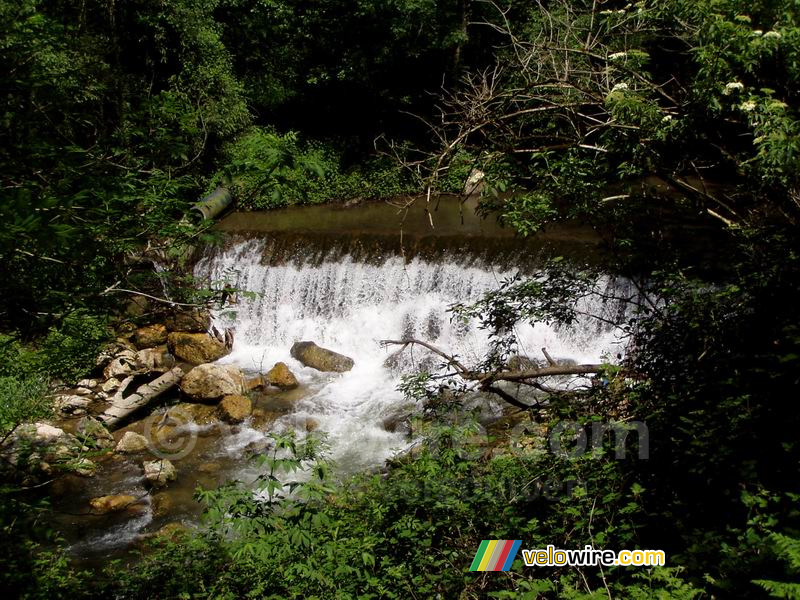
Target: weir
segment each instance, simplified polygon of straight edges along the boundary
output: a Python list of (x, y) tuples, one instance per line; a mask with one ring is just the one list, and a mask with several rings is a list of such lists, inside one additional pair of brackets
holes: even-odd
[[(375, 466), (408, 444), (403, 435), (387, 431), (386, 425), (413, 408), (397, 389), (401, 376), (422, 367), (435, 370), (441, 361), (419, 349), (393, 357), (398, 348), (382, 348), (380, 339), (420, 338), (457, 355), (464, 364), (478, 363), (488, 348), (488, 334), (476, 324), (459, 321), (447, 311), (453, 304), (474, 302), (509, 278), (533, 273), (548, 257), (564, 249), (543, 243), (541, 239), (529, 241), (485, 231), (480, 237), (424, 230), (407, 235), (402, 246), (397, 228), (392, 234), (363, 231), (353, 237), (339, 221), (340, 235), (332, 236), (330, 231), (312, 232), (313, 222), (299, 232), (297, 224), (278, 221), (273, 230), (237, 231), (220, 248), (210, 249), (198, 263), (194, 275), (205, 282), (223, 282), (256, 295), (239, 294), (235, 303), (216, 315), (217, 329), (234, 328), (236, 338), (232, 354), (221, 360), (253, 372), (265, 371), (279, 361), (287, 363), (306, 391), (283, 420), (288, 427), (311, 417), (327, 435), (333, 458), (344, 472)], [(600, 362), (623, 351), (614, 327), (586, 316), (569, 328), (538, 323), (517, 326), (518, 353), (540, 359), (543, 346), (553, 357), (584, 363)], [(288, 354), (293, 342), (308, 340), (354, 358), (354, 370), (341, 374), (322, 373), (303, 366)], [(599, 297), (583, 300), (582, 312), (604, 316), (612, 322), (626, 307)], [(569, 248), (577, 264), (592, 257), (592, 247), (573, 242)], [(599, 283), (608, 297), (624, 282), (608, 276)], [(487, 408), (499, 416), (502, 406), (498, 403)]]
[[(288, 392), (272, 388), (255, 394), (253, 418), (233, 427), (217, 421), (190, 421), (182, 430), (190, 451), (173, 460), (180, 476), (161, 492), (147, 491), (137, 460), (100, 462), (98, 475), (59, 500), (60, 519), (74, 556), (88, 562), (105, 560), (109, 552), (123, 552), (148, 532), (156, 531), (166, 523), (195, 524), (202, 508), (192, 497), (198, 485), (211, 489), (232, 480), (251, 483), (262, 474), (247, 457), (262, 450), (269, 434), (291, 430), (302, 436), (312, 429), (324, 435), (338, 476), (376, 468), (414, 443), (404, 422), (418, 408), (397, 389), (403, 375), (424, 369), (435, 373), (443, 361), (417, 346), (397, 355), (398, 347), (382, 347), (381, 339), (421, 338), (458, 358), (465, 365), (477, 364), (489, 348), (488, 334), (475, 323), (454, 318), (448, 309), (455, 303), (473, 303), (514, 275), (533, 276), (549, 257), (564, 256), (578, 270), (597, 259), (597, 243), (580, 228), (557, 228), (531, 239), (521, 239), (473, 214), (460, 218), (457, 200), (441, 205), (433, 230), (424, 212), (401, 216), (395, 207), (376, 205), (345, 210), (325, 206), (254, 214), (230, 214), (217, 225), (224, 232), (221, 244), (206, 248), (193, 269), (199, 285), (236, 288), (232, 302), (216, 312), (213, 325), (220, 331), (231, 327), (235, 333), (232, 353), (218, 362), (235, 364), (249, 374), (265, 373), (278, 361), (288, 364), (301, 386)], [(542, 361), (544, 347), (554, 360), (596, 363), (625, 351), (619, 333), (610, 323), (619, 322), (629, 308), (610, 297), (630, 295), (627, 281), (605, 275), (598, 280), (598, 294), (581, 300), (579, 321), (567, 328), (539, 323), (516, 326), (517, 353)], [(302, 365), (289, 354), (293, 343), (308, 340), (351, 357), (356, 365), (346, 373), (325, 373)], [(122, 513), (91, 520), (70, 515), (85, 513), (88, 499), (111, 494), (130, 494), (142, 500), (135, 518)], [(509, 407), (494, 396), (471, 397), (485, 426)], [(162, 418), (165, 407), (130, 428), (144, 433)], [(567, 378), (555, 383), (567, 386), (576, 380)]]

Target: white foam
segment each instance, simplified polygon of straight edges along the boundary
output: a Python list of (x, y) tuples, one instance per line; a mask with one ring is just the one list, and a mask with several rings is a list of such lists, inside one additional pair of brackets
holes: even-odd
[[(408, 403), (396, 389), (400, 376), (383, 365), (397, 347), (382, 348), (379, 340), (417, 337), (459, 356), (463, 363), (478, 362), (488, 347), (488, 334), (476, 325), (452, 321), (447, 309), (455, 302), (474, 302), (514, 273), (474, 265), (464, 266), (454, 261), (428, 262), (418, 257), (407, 264), (401, 257), (388, 258), (380, 264), (359, 263), (350, 258), (318, 264), (293, 263), (270, 266), (263, 263), (264, 244), (252, 239), (203, 259), (197, 266), (196, 275), (218, 281), (235, 272), (234, 287), (258, 293), (257, 299), (239, 298), (234, 315), (218, 314), (215, 324), (218, 328), (233, 327), (236, 336), (232, 353), (222, 361), (237, 364), (247, 370), (267, 370), (277, 361), (286, 362), (310, 394), (297, 404), (297, 411), (319, 421), (320, 429), (328, 433), (332, 456), (347, 470), (378, 464), (408, 442), (400, 435), (384, 431), (383, 422)], [(516, 331), (520, 353), (540, 357), (540, 348), (546, 347), (552, 356), (594, 363), (617, 351), (618, 330), (584, 318), (573, 328), (560, 328), (541, 324), (517, 326)], [(306, 339), (354, 358), (355, 366), (349, 373), (331, 375), (302, 366), (288, 354), (293, 343)], [(582, 299), (582, 310), (595, 313), (618, 309), (606, 306), (601, 298)], [(408, 370), (427, 354), (418, 348), (400, 357), (400, 365)], [(604, 285), (617, 285), (609, 279)]]

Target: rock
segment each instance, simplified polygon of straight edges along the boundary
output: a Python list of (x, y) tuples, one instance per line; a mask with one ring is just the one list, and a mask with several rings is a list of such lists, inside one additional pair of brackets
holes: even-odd
[(216, 407), (205, 404), (189, 403), (180, 403), (169, 409), (165, 422), (165, 426), (181, 426), (192, 420), (196, 425), (209, 425), (219, 422)]
[(113, 378), (104, 382), (101, 387), (101, 391), (106, 394), (112, 394), (119, 388), (120, 384), (119, 380)]
[(90, 449), (73, 435), (47, 423), (28, 423), (20, 426), (0, 447), (0, 469), (14, 467), (8, 474), (13, 480), (22, 478), (25, 485), (33, 483), (42, 474), (69, 472), (86, 477), (94, 475), (96, 466), (92, 461), (82, 457)]
[(180, 359), (191, 364), (196, 365), (213, 362), (230, 353), (230, 349), (222, 342), (206, 333), (191, 333), (173, 332), (168, 335), (168, 347), (171, 353)]
[(321, 371), (330, 372), (343, 372), (351, 370), (354, 365), (354, 361), (348, 357), (333, 351), (318, 346), (313, 342), (304, 341), (295, 343), (292, 347), (290, 352), (292, 357), (296, 359), (305, 365)]
[(320, 424), (316, 419), (309, 417), (305, 421), (305, 430), (308, 432), (312, 432), (318, 429)]
[(73, 472), (81, 476), (86, 477), (90, 477), (94, 475), (96, 470), (96, 465), (91, 461), (85, 458), (77, 460), (71, 467)]
[(387, 432), (396, 433), (407, 435), (411, 434), (411, 429), (409, 415), (394, 415), (396, 416), (389, 417), (383, 420), (383, 427)]
[(280, 416), (280, 414), (272, 411), (266, 411), (260, 408), (255, 408), (252, 413), (252, 422), (251, 426), (255, 429), (261, 431), (268, 431), (272, 425)]
[(84, 397), (88, 396), (92, 396), (93, 394), (92, 390), (82, 387), (77, 387), (74, 392), (75, 395)]
[(159, 518), (168, 514), (172, 508), (172, 499), (168, 493), (162, 492), (163, 493), (156, 494), (151, 497), (151, 508), (154, 518)]
[(104, 448), (109, 448), (114, 446), (114, 440), (113, 436), (101, 422), (91, 417), (84, 417), (78, 422), (77, 431), (79, 435), (92, 441), (97, 447)]
[(127, 352), (133, 352), (136, 350), (132, 345), (125, 341), (117, 341), (106, 344), (106, 345), (99, 354), (96, 360), (96, 367), (104, 367), (114, 358)]
[(210, 329), (211, 319), (209, 311), (202, 309), (192, 309), (188, 310), (176, 310), (165, 320), (166, 328), (171, 332), (205, 333)]
[(242, 372), (236, 367), (232, 365), (224, 365), (204, 364), (196, 367), (183, 377), (180, 383), (180, 387), (184, 394), (193, 400), (202, 401), (212, 401), (217, 400), (227, 395), (237, 395), (243, 393), (244, 379)]
[(218, 407), (220, 417), (226, 422), (235, 424), (243, 422), (252, 413), (252, 402), (247, 396), (239, 395), (225, 395)]
[(64, 414), (85, 414), (87, 408), (91, 401), (90, 398), (77, 395), (61, 395), (56, 397), (53, 405), (55, 410)]
[(291, 372), (286, 364), (282, 362), (277, 362), (264, 377), (264, 378), (268, 384), (272, 385), (285, 390), (297, 388), (299, 383), (294, 374)]
[(116, 452), (128, 454), (137, 453), (145, 451), (149, 446), (148, 440), (142, 435), (132, 431), (126, 431), (118, 443), (115, 449)]
[(244, 387), (246, 392), (248, 392), (260, 389), (265, 385), (264, 378), (260, 375), (255, 377), (246, 379)]
[(50, 443), (61, 438), (69, 437), (64, 430), (45, 423), (38, 422), (33, 424), (34, 429), (33, 432), (35, 442), (42, 443)]
[(105, 367), (103, 373), (106, 380), (114, 378), (120, 379), (128, 376), (140, 368), (134, 350), (125, 349), (111, 359)]
[(199, 472), (208, 474), (215, 473), (221, 470), (222, 466), (219, 462), (209, 462), (208, 463), (204, 463), (200, 465), (197, 469)]
[(156, 324), (138, 328), (133, 335), (133, 342), (138, 349), (151, 348), (166, 343), (167, 339), (167, 328), (161, 324)]
[(99, 385), (99, 381), (96, 379), (84, 379), (77, 382), (76, 387), (89, 388), (94, 388)]
[(273, 442), (269, 439), (263, 438), (252, 442), (247, 445), (244, 450), (245, 455), (250, 456), (258, 455), (259, 454), (263, 454), (267, 451), (273, 448)]
[(136, 354), (137, 360), (142, 367), (150, 372), (167, 372), (175, 366), (176, 362), (174, 357), (170, 354), (166, 345), (139, 350)]
[(111, 495), (94, 498), (88, 501), (94, 513), (102, 515), (113, 512), (126, 511), (131, 513), (138, 514), (145, 512), (147, 508), (146, 504), (132, 495), (122, 494), (118, 495)]
[(152, 535), (152, 538), (164, 540), (168, 540), (175, 542), (188, 533), (189, 529), (186, 525), (178, 522), (172, 522), (165, 525)]
[(163, 487), (170, 481), (177, 479), (177, 472), (173, 464), (169, 460), (165, 460), (148, 461), (143, 463), (144, 475), (148, 482), (155, 487)]

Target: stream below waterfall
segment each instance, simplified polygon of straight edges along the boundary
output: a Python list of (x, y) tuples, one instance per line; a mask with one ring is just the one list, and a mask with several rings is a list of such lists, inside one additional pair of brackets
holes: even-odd
[[(222, 245), (205, 249), (193, 272), (200, 282), (226, 282), (239, 291), (234, 302), (213, 317), (218, 329), (232, 328), (235, 335), (232, 353), (218, 362), (235, 364), (247, 373), (264, 373), (279, 361), (285, 362), (300, 382), (298, 390), (262, 392), (254, 397), (254, 406), (270, 418), (233, 427), (201, 421), (189, 427), (193, 442), (192, 451), (174, 462), (180, 476), (158, 494), (147, 492), (138, 462), (116, 455), (98, 464), (98, 473), (90, 480), (67, 479), (55, 501), (56, 519), (77, 558), (100, 561), (133, 545), (142, 536), (172, 522), (195, 523), (202, 508), (191, 497), (197, 486), (213, 487), (230, 480), (251, 481), (258, 476), (245, 451), (273, 431), (295, 430), (300, 436), (313, 429), (324, 434), (338, 473), (345, 474), (375, 467), (410, 446), (407, 432), (396, 425), (415, 408), (397, 389), (401, 375), (432, 364), (420, 350), (407, 351), (386, 361), (398, 350), (381, 346), (381, 339), (420, 338), (459, 356), (463, 363), (478, 362), (488, 345), (487, 333), (474, 324), (451, 320), (447, 309), (456, 302), (473, 302), (514, 274), (530, 274), (550, 256), (567, 256), (577, 267), (594, 260), (599, 247), (591, 234), (581, 227), (560, 227), (525, 240), (475, 216), (473, 204), (445, 198), (430, 218), (421, 202), (406, 213), (382, 202), (350, 208), (324, 206), (228, 215), (217, 227), (225, 233)], [(543, 346), (554, 358), (594, 363), (622, 352), (618, 331), (599, 321), (586, 319), (569, 328), (535, 324), (516, 327), (519, 354), (540, 358)], [(325, 373), (306, 367), (289, 355), (292, 344), (305, 339), (353, 358), (355, 365), (349, 373)], [(137, 514), (87, 516), (85, 508), (89, 497), (123, 493), (143, 498)], [(586, 299), (586, 311), (615, 316), (622, 308), (599, 297)], [(485, 407), (486, 419), (501, 417), (502, 407), (495, 403)], [(622, 284), (610, 276), (600, 283), (610, 288)], [(118, 431), (143, 431), (142, 421)]]

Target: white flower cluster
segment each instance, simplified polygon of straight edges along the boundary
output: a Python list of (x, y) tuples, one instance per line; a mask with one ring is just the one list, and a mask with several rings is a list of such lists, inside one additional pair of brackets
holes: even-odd
[(753, 101), (745, 101), (747, 102), (743, 102), (740, 106), (740, 109), (746, 112), (751, 112), (756, 109), (757, 104)]
[(775, 31), (769, 31), (763, 35), (764, 39), (779, 39), (781, 38), (781, 34), (779, 32)]
[(744, 85), (739, 82), (730, 82), (725, 85), (723, 92), (725, 95), (729, 95), (734, 92), (738, 92), (744, 90)]
[(613, 87), (611, 91), (612, 93), (618, 91), (624, 91), (629, 89), (628, 84), (626, 83), (618, 83), (613, 86)]
[(608, 58), (610, 60), (616, 60), (627, 57), (627, 52), (617, 52), (609, 55)]

